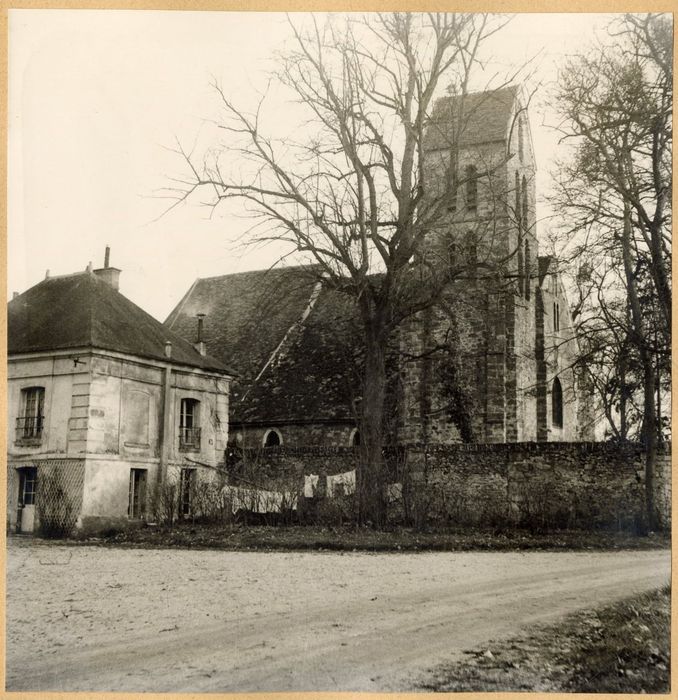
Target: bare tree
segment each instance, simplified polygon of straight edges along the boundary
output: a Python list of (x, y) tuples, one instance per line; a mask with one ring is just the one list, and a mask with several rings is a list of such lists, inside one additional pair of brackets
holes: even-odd
[[(438, 89), (444, 87), (462, 101), (482, 42), (506, 22), (501, 17), (476, 14), (409, 14), (393, 13), (329, 20), (321, 26), (314, 18), (305, 30), (290, 23), (294, 46), (281, 57), (277, 80), (289, 89), (297, 103), (303, 128), (278, 139), (266, 134), (264, 98), (252, 114), (242, 109), (216, 84), (224, 116), (219, 126), (230, 140), (226, 147), (201, 158), (178, 148), (189, 167), (188, 179), (178, 184), (177, 200), (183, 201), (199, 190), (208, 194), (212, 206), (231, 198), (244, 202), (256, 222), (249, 235), (257, 241), (287, 242), (291, 251), (313, 262), (325, 285), (352, 296), (357, 306), (364, 335), (365, 354), (360, 416), (361, 456), (357, 488), (359, 521), (382, 522), (385, 514), (382, 444), (387, 376), (384, 356), (391, 336), (402, 320), (432, 304), (449, 275), (449, 267), (443, 270), (420, 255), (424, 242), (448, 214), (449, 197), (465, 184), (464, 175), (457, 172), (454, 137), (440, 180), (427, 181), (424, 137)], [(419, 260), (417, 274), (413, 274), (412, 261)]]
[(646, 450), (646, 503), (650, 527), (656, 527), (657, 517), (654, 501), (654, 477), (661, 392), (657, 390), (658, 357), (668, 358), (670, 350), (671, 324), (671, 254), (672, 126), (672, 25), (668, 15), (627, 15), (621, 23), (614, 23), (609, 27), (610, 40), (596, 49), (570, 60), (562, 72), (557, 97), (564, 119), (561, 128), (564, 138), (576, 143), (573, 158), (561, 166), (555, 203), (567, 223), (564, 227), (571, 255), (586, 262), (589, 301), (593, 298), (598, 304), (581, 304), (580, 330), (616, 339), (619, 351), (617, 367), (623, 418), (625, 422), (626, 403), (633, 396), (629, 392), (630, 363), (637, 357), (641, 377), (642, 435)]

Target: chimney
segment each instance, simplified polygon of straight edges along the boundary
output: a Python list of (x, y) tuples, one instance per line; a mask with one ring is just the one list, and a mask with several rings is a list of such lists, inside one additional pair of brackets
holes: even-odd
[(13, 291), (12, 299), (16, 299), (19, 295), (19, 293), (15, 291), (14, 293)]
[(198, 323), (197, 324), (197, 334), (196, 341), (193, 347), (200, 353), (201, 357), (206, 355), (206, 346), (204, 342), (202, 337), (203, 331), (203, 325), (205, 314), (203, 313), (198, 313), (197, 316)]
[(111, 286), (114, 290), (119, 291), (119, 277), (122, 270), (110, 266), (110, 248), (107, 244), (105, 251), (104, 267), (93, 271), (97, 276)]

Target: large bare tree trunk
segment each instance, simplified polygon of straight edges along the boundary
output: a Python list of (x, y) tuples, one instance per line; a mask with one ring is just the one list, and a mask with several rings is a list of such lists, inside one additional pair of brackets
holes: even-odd
[(657, 420), (655, 398), (655, 371), (652, 354), (649, 350), (647, 340), (644, 335), (643, 315), (638, 294), (634, 271), (631, 244), (632, 228), (630, 206), (625, 202), (622, 238), (622, 252), (633, 331), (643, 370), (643, 379), (644, 401), (642, 434), (645, 452), (645, 505), (649, 530), (657, 530), (658, 522), (654, 492), (657, 446)]
[(386, 519), (385, 488), (385, 473), (382, 449), (383, 441), (384, 403), (386, 390), (385, 345), (378, 330), (370, 328), (367, 334), (364, 381), (361, 418), (361, 440), (360, 463), (357, 472), (357, 489), (358, 523), (363, 524), (371, 523), (375, 526), (382, 526)]

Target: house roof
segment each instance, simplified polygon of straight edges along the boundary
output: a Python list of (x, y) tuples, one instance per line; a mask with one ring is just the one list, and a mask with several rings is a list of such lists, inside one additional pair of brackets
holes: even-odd
[(518, 86), (510, 86), (500, 89), (468, 94), (464, 96), (449, 96), (438, 99), (434, 106), (424, 139), (424, 150), (432, 150), (449, 148), (455, 143), (459, 146), (467, 146), (506, 140), (519, 90)]
[(236, 369), (238, 376), (231, 393), (231, 422), (313, 422), (352, 419), (352, 401), (356, 395), (361, 339), (354, 300), (346, 295), (328, 288), (321, 283), (316, 267), (292, 267), (234, 274), (197, 280), (166, 321), (168, 328), (190, 338), (196, 326), (196, 314), (205, 313), (203, 337), (209, 352)]
[(70, 275), (47, 278), (8, 303), (8, 355), (13, 354), (87, 347), (119, 352), (166, 362), (165, 345), (167, 341), (172, 343), (171, 363), (232, 374), (225, 364), (213, 357), (203, 356), (186, 340), (163, 325), (92, 272), (87, 271)]

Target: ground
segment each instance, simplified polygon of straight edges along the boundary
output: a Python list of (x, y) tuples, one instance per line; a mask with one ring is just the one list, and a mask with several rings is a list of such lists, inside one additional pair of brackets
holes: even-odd
[(250, 552), (53, 545), (9, 538), (7, 562), (7, 690), (206, 692), (295, 690), (387, 691), (416, 689), (431, 668), (463, 656), (463, 651), (491, 639), (507, 638), (540, 623), (553, 623), (570, 612), (611, 602), (634, 593), (666, 585), (670, 574), (669, 550), (601, 552), (436, 552), (408, 553)]

